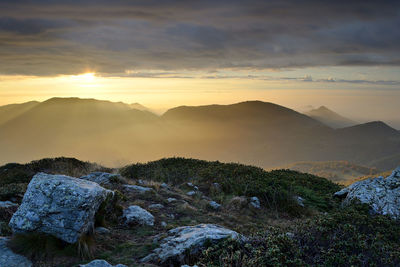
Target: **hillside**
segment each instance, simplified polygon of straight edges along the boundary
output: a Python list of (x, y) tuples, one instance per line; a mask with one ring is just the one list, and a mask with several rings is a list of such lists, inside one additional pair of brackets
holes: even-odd
[(9, 104), (11, 105), (0, 106), (0, 125), (15, 118), (31, 109), (32, 108), (39, 104), (39, 102), (35, 101), (25, 102), (27, 103), (17, 104)]
[(345, 161), (330, 161), (326, 162), (299, 162), (288, 165), (282, 168), (289, 169), (305, 173), (309, 173), (317, 176), (326, 178), (334, 182), (339, 184), (348, 185), (352, 183), (356, 180), (361, 177), (370, 176), (368, 177), (375, 176), (380, 173), (379, 169), (362, 166)]
[[(166, 158), (152, 162), (128, 165), (120, 169), (109, 169), (93, 163), (83, 162), (73, 158), (55, 158), (36, 161), (24, 165), (10, 164), (0, 167), (0, 182), (2, 186), (2, 200), (13, 199), (15, 205), (5, 209), (0, 206), (0, 233), (10, 239), (6, 245), (1, 239), (0, 250), (25, 256), (35, 266), (73, 266), (89, 262), (94, 259), (103, 259), (113, 264), (124, 264), (128, 266), (180, 266), (184, 264), (203, 266), (298, 266), (333, 265), (339, 266), (358, 265), (365, 261), (380, 266), (399, 263), (400, 239), (394, 238), (400, 229), (400, 222), (381, 215), (370, 215), (367, 207), (356, 205), (341, 207), (340, 200), (332, 196), (342, 187), (323, 178), (290, 170), (276, 170), (268, 172), (256, 167), (241, 164), (180, 158)], [(98, 180), (101, 185), (116, 192), (98, 210), (95, 217), (95, 230), (82, 238), (78, 244), (70, 244), (52, 236), (35, 231), (11, 236), (11, 230), (7, 223), (16, 211), (29, 182), (35, 179), (37, 171), (44, 180), (46, 173), (71, 175), (79, 178), (48, 176), (63, 183), (63, 179), (82, 181), (90, 176), (110, 177), (110, 181)], [(211, 237), (206, 228), (217, 225), (221, 231), (234, 231), (245, 237), (239, 240), (229, 239), (198, 243), (195, 238), (202, 238), (206, 235)], [(148, 262), (149, 255), (166, 245), (163, 239), (172, 232), (179, 238), (168, 244), (169, 260)], [(129, 223), (125, 213), (134, 206), (143, 214)], [(178, 258), (173, 256), (179, 246), (184, 246), (191, 243)], [(71, 198), (66, 187), (57, 193), (65, 193)], [(57, 206), (55, 202), (50, 214), (56, 212)], [(178, 229), (185, 229), (185, 235), (179, 235)], [(42, 214), (46, 212), (46, 205), (40, 209)], [(21, 191), (14, 190), (18, 184)], [(376, 250), (376, 245), (382, 249)]]
[(320, 122), (333, 128), (342, 128), (352, 126), (357, 124), (357, 123), (351, 120), (340, 115), (324, 106), (320, 106), (322, 107), (305, 112), (306, 115), (316, 120), (320, 121)]
[(3, 153), (0, 154), (0, 162), (25, 162), (43, 157), (74, 156), (112, 166), (120, 166), (132, 161), (143, 162), (167, 156), (176, 156), (202, 158), (209, 160), (221, 160), (227, 162), (241, 162), (267, 168), (279, 166), (301, 161), (334, 161), (347, 160), (359, 165), (375, 167), (374, 162), (386, 168), (378, 168), (383, 170), (392, 169), (398, 164), (395, 157), (400, 149), (400, 133), (381, 122), (374, 122), (335, 130), (305, 115), (279, 105), (258, 101), (250, 101), (229, 105), (213, 105), (192, 107), (184, 106), (171, 109), (161, 116), (145, 111), (134, 109), (128, 104), (90, 99), (66, 98), (54, 98), (38, 104), (18, 115), (9, 114), (14, 117), (0, 126), (0, 144)]

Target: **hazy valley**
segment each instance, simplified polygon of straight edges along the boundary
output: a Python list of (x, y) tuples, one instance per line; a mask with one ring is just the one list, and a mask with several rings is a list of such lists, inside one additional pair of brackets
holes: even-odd
[(129, 162), (144, 162), (170, 156), (181, 156), (250, 164), (266, 168), (278, 167), (297, 162), (310, 161), (338, 161), (343, 160), (384, 171), (393, 169), (398, 165), (400, 146), (400, 132), (379, 121), (335, 129), (313, 118), (276, 104), (258, 101), (244, 102), (230, 105), (184, 106), (173, 108), (159, 116), (143, 108), (139, 110), (136, 105), (89, 99), (67, 98), (54, 98), (43, 102), (31, 102), (0, 107), (0, 145), (2, 149), (0, 156), (0, 162), (25, 162), (44, 157), (71, 156), (86, 160), (98, 162), (107, 166), (120, 166)]

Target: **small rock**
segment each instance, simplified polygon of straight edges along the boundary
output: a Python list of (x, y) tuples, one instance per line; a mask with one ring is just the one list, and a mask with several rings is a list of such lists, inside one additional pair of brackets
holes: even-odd
[(304, 202), (304, 198), (303, 198), (299, 196), (295, 196), (295, 200), (299, 206), (304, 207), (305, 207)]
[(8, 208), (17, 207), (20, 205), (18, 204), (14, 203), (10, 201), (0, 201), (0, 208)]
[(153, 253), (142, 259), (142, 262), (157, 262), (163, 264), (171, 264), (182, 263), (188, 254), (193, 255), (197, 254), (204, 248), (204, 244), (208, 241), (212, 243), (216, 243), (227, 238), (242, 239), (242, 236), (236, 232), (217, 225), (209, 224), (201, 224), (194, 226), (184, 226), (173, 229), (167, 232), (168, 236), (160, 241), (160, 246), (153, 251)]
[(175, 202), (178, 200), (175, 198), (171, 198), (173, 197), (167, 199), (168, 204), (169, 203)]
[(0, 220), (5, 221), (8, 223), (12, 217), (13, 215), (17, 210), (19, 206), (19, 205), (10, 201), (0, 201)]
[(109, 234), (110, 232), (111, 231), (107, 228), (103, 227), (96, 227), (95, 229), (95, 233), (97, 234), (106, 235), (104, 234)]
[(162, 221), (161, 224), (161, 226), (165, 228), (166, 226), (167, 228), (167, 223), (164, 221)]
[(143, 193), (155, 191), (152, 188), (146, 187), (135, 185), (123, 185), (124, 189), (137, 193)]
[(261, 208), (260, 201), (258, 197), (251, 197), (250, 201), (250, 205), (255, 208), (258, 209), (260, 209)]
[(169, 189), (169, 187), (166, 183), (162, 183), (160, 186), (160, 187), (165, 189)]
[(136, 223), (142, 225), (146, 225), (153, 226), (154, 224), (154, 216), (150, 213), (144, 209), (138, 206), (134, 205), (135, 206), (129, 206), (127, 209), (123, 210), (123, 217), (124, 217), (127, 224)]
[(32, 266), (32, 262), (28, 260), (28, 259), (21, 255), (16, 254), (7, 247), (7, 243), (9, 240), (8, 238), (0, 237), (0, 266), (3, 267), (30, 267)]
[(221, 208), (221, 204), (218, 203), (214, 201), (210, 201), (209, 204), (209, 206), (215, 210), (219, 210)]
[(87, 175), (80, 177), (80, 179), (91, 181), (103, 186), (110, 185), (119, 181), (121, 181), (121, 175), (117, 174), (113, 174), (104, 172), (94, 172)]
[(190, 191), (185, 194), (188, 196), (193, 196), (197, 193), (194, 191)]
[(78, 265), (81, 267), (127, 267), (127, 266), (122, 264), (112, 265), (108, 263), (108, 262), (104, 260), (97, 259), (92, 261), (91, 262), (84, 265)]
[(158, 209), (163, 209), (164, 207), (164, 205), (160, 204), (152, 204), (148, 206), (149, 209), (160, 210)]
[(198, 189), (198, 187), (193, 184), (194, 183), (188, 182), (187, 185), (197, 191)]

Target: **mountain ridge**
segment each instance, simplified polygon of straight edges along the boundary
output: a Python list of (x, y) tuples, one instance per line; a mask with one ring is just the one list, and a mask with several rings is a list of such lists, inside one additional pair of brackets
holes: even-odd
[(381, 166), (386, 164), (379, 159), (390, 158), (390, 164), (381, 170), (393, 168), (393, 156), (400, 150), (400, 133), (383, 123), (374, 123), (335, 130), (312, 118), (288, 108), (273, 103), (258, 101), (249, 101), (226, 105), (182, 106), (170, 109), (164, 115), (159, 116), (147, 111), (132, 109), (130, 105), (122, 102), (100, 101), (95, 99), (63, 98), (53, 98), (36, 105), (28, 111), (0, 126), (0, 145), (4, 152), (0, 157), (0, 162), (19, 161), (29, 161), (36, 158), (52, 156), (75, 156), (88, 160), (112, 165), (135, 161), (147, 161), (166, 156), (181, 156), (246, 163), (268, 168), (300, 161), (331, 160), (348, 160), (357, 164), (366, 165), (375, 160)]

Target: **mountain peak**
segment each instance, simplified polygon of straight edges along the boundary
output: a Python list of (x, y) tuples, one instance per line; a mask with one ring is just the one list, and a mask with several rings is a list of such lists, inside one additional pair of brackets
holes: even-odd
[(316, 109), (313, 109), (305, 113), (307, 115), (312, 118), (317, 120), (333, 128), (339, 128), (348, 127), (356, 124), (357, 123), (347, 118), (342, 116), (326, 107), (326, 106), (323, 105)]

